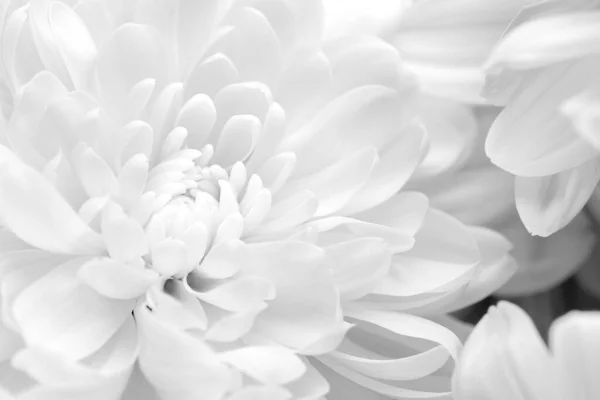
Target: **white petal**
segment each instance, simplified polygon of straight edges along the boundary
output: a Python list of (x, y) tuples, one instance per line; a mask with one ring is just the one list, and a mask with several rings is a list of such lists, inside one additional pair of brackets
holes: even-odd
[(197, 398), (199, 391), (206, 400), (220, 400), (231, 384), (231, 376), (226, 366), (219, 362), (216, 354), (200, 339), (192, 336), (182, 331), (178, 331), (154, 316), (152, 312), (144, 307), (139, 307), (136, 311), (136, 318), (140, 332), (140, 338), (141, 346), (139, 360), (140, 367), (147, 379), (156, 389), (162, 400), (191, 400)]
[(219, 138), (216, 148), (215, 154), (212, 160), (213, 163), (220, 165), (224, 168), (228, 168), (238, 161), (244, 161), (250, 154), (257, 137), (261, 129), (260, 121), (256, 117), (248, 115), (237, 115), (230, 118), (224, 126)]
[(265, 16), (256, 9), (249, 7), (239, 9), (233, 19), (232, 23), (234, 27), (229, 45), (223, 52), (231, 58), (240, 72), (240, 77), (246, 81), (253, 81), (270, 82), (279, 74), (282, 62), (280, 45), (276, 35)]
[(207, 331), (205, 338), (210, 341), (227, 343), (234, 342), (246, 336), (252, 329), (256, 316), (268, 306), (266, 304), (262, 307), (257, 309), (256, 308), (249, 311), (232, 313), (219, 316), (218, 320), (213, 323)]
[(224, 87), (236, 81), (238, 77), (238, 72), (232, 61), (228, 57), (223, 54), (216, 54), (206, 59), (199, 61), (192, 70), (185, 86), (184, 98), (187, 100), (196, 94), (205, 94), (211, 97)]
[(290, 152), (286, 152), (275, 155), (267, 160), (265, 162), (256, 173), (262, 178), (265, 188), (269, 189), (272, 194), (275, 194), (281, 186), (283, 186), (290, 177), (295, 167), (296, 161), (296, 157), (294, 153)]
[(380, 155), (380, 160), (375, 166), (368, 181), (360, 190), (343, 208), (340, 213), (348, 215), (372, 208), (388, 200), (401, 189), (404, 184), (408, 181), (422, 159), (425, 147), (426, 132), (419, 126), (410, 126), (401, 131), (399, 139)]
[(187, 268), (187, 261), (188, 257), (186, 244), (181, 240), (173, 238), (167, 238), (154, 244), (150, 251), (152, 263), (152, 267), (163, 276), (168, 277), (178, 274), (181, 271)]
[(476, 303), (488, 296), (504, 285), (518, 270), (518, 266), (514, 259), (509, 255), (512, 245), (507, 239), (494, 231), (479, 227), (475, 228), (471, 227), (470, 231), (477, 241), (478, 246), (481, 256), (481, 260), (478, 267), (478, 271), (475, 277), (469, 281), (465, 288), (456, 289), (461, 292), (459, 298), (444, 305), (443, 302), (433, 303), (429, 307), (440, 312), (451, 312)]
[(374, 293), (395, 296), (411, 296), (426, 293), (431, 291), (438, 292), (452, 289), (458, 287), (467, 282), (476, 271), (476, 267), (480, 259), (480, 254), (476, 241), (466, 227), (452, 217), (435, 209), (430, 209), (421, 228), (415, 237), (415, 246), (405, 253), (394, 255), (392, 262), (392, 266), (388, 275), (374, 291)]
[(227, 240), (229, 241), (224, 241), (212, 247), (203, 260), (199, 268), (199, 270), (202, 274), (214, 279), (221, 279), (231, 277), (239, 270), (244, 263), (245, 249), (244, 243), (238, 240)]
[(100, 197), (111, 194), (117, 189), (117, 180), (114, 173), (104, 159), (99, 156), (94, 150), (88, 147), (82, 150), (79, 154), (79, 159), (76, 163), (82, 184), (89, 197)]
[(600, 12), (588, 12), (570, 13), (562, 15), (552, 15), (526, 22), (512, 30), (504, 36), (486, 63), (487, 67), (500, 65), (516, 69), (532, 69), (567, 60), (583, 57), (597, 52), (597, 44), (600, 40), (600, 30), (598, 26), (600, 22)]
[(188, 132), (188, 139), (187, 143), (190, 148), (200, 149), (205, 144), (216, 121), (216, 109), (211, 99), (207, 95), (201, 94), (197, 94), (190, 98), (182, 107), (175, 122), (176, 126), (182, 126), (186, 128)]
[(266, 346), (262, 347), (245, 347), (235, 350), (225, 352), (220, 355), (221, 360), (230, 364), (262, 383), (267, 384), (281, 385), (286, 384), (299, 378), (305, 371), (305, 366), (297, 355), (291, 351), (283, 347), (275, 346)]
[(563, 366), (563, 372), (570, 381), (572, 394), (577, 394), (583, 398), (591, 398), (600, 392), (600, 384), (594, 376), (594, 372), (600, 368), (600, 361), (598, 357), (600, 353), (600, 346), (596, 339), (600, 333), (600, 317), (598, 312), (581, 312), (573, 311), (555, 321), (550, 330), (550, 343), (555, 359)]
[[(119, 399), (126, 385), (137, 354), (137, 336), (134, 322), (131, 318), (109, 341), (100, 351), (86, 359), (86, 364), (70, 364), (54, 353), (48, 353), (32, 348), (25, 349), (14, 358), (13, 363), (37, 378), (42, 384), (20, 396), (19, 399), (32, 400), (41, 398), (51, 400), (83, 398), (94, 400)], [(56, 373), (68, 375), (59, 380)]]
[(337, 350), (324, 357), (374, 379), (400, 381), (409, 380), (413, 380), (428, 376), (442, 367), (447, 361), (449, 357), (448, 352), (443, 346), (436, 346), (430, 350), (411, 356), (390, 359), (378, 357), (363, 357)]
[(379, 282), (379, 281), (388, 271), (391, 260), (391, 254), (384, 241), (376, 238), (361, 238), (335, 244), (326, 248), (328, 255), (331, 259), (330, 263), (333, 275), (334, 281), (339, 290), (342, 301), (353, 300), (362, 297), (371, 291)]
[(97, 67), (97, 73), (103, 98), (104, 104), (119, 111), (117, 107), (122, 106), (132, 88), (141, 81), (148, 78), (157, 79), (157, 86), (161, 86), (166, 73), (166, 58), (165, 53), (160, 44), (161, 40), (158, 32), (150, 26), (127, 23), (117, 29), (110, 40), (106, 43), (98, 56)]
[(509, 303), (502, 302), (496, 307), (490, 308), (487, 315), (479, 322), (466, 342), (453, 379), (453, 391), (455, 396), (466, 399), (474, 399), (489, 398), (495, 400), (514, 398), (524, 398), (525, 394), (533, 398), (561, 399), (565, 397), (567, 389), (564, 385), (561, 377), (533, 323), (524, 311)]
[(125, 262), (135, 259), (148, 253), (148, 247), (143, 229), (139, 223), (124, 213), (120, 206), (110, 203), (103, 209), (101, 224), (102, 236), (106, 244), (107, 249), (110, 255), (117, 260)]
[(6, 148), (0, 146), (0, 186), (2, 194), (0, 196), (0, 222), (23, 240), (34, 246), (53, 252), (76, 254), (97, 254), (103, 250), (104, 246), (98, 234), (85, 224), (50, 183), (30, 167), (22, 163)]
[(585, 140), (600, 151), (600, 84), (593, 83), (590, 88), (568, 99), (561, 105), (560, 109), (563, 114), (570, 118), (578, 134)]
[[(283, 151), (292, 151), (296, 153), (298, 159), (295, 175), (299, 177), (318, 171), (369, 146), (379, 150), (390, 144), (393, 138), (408, 121), (408, 116), (412, 116), (410, 99), (406, 99), (398, 92), (387, 87), (376, 85), (369, 85), (356, 88), (341, 95), (332, 101), (316, 114), (312, 121), (286, 136), (279, 149)], [(366, 136), (364, 132), (372, 132)]]
[(486, 153), (493, 163), (505, 170), (519, 176), (542, 176), (558, 173), (581, 165), (597, 156), (597, 151), (577, 134), (570, 120), (559, 111), (563, 102), (586, 87), (589, 82), (588, 77), (597, 70), (598, 60), (594, 58), (586, 58), (548, 67), (540, 71), (530, 71), (523, 77), (517, 92), (491, 126), (485, 145)]
[(97, 55), (97, 50), (93, 39), (85, 24), (75, 12), (69, 7), (62, 3), (53, 3), (50, 7), (49, 18), (51, 30), (57, 47), (74, 84), (75, 88), (80, 88), (85, 87), (86, 82), (89, 78), (89, 72)]
[(265, 304), (265, 300), (269, 300), (273, 299), (275, 295), (275, 291), (272, 285), (268, 280), (256, 277), (248, 276), (243, 276), (233, 279), (220, 285), (213, 289), (206, 291), (198, 291), (192, 290), (196, 297), (201, 300), (228, 311), (237, 312), (244, 312), (262, 308)]
[(87, 356), (100, 348), (121, 326), (129, 318), (135, 302), (109, 299), (101, 295), (79, 280), (76, 275), (77, 271), (86, 260), (77, 258), (58, 267), (30, 285), (16, 298), (13, 308), (14, 317), (26, 341), (46, 349), (59, 352), (68, 359), (76, 360)]
[(279, 152), (275, 151), (286, 132), (286, 114), (283, 108), (278, 103), (273, 103), (269, 109), (263, 124), (263, 129), (254, 148), (253, 153), (246, 164), (246, 167), (249, 172), (253, 172), (270, 157)]
[(136, 298), (144, 293), (148, 288), (159, 280), (158, 274), (151, 270), (131, 265), (123, 264), (109, 258), (98, 258), (85, 263), (77, 272), (78, 278), (95, 290), (100, 294), (113, 299), (129, 299)]
[(367, 181), (377, 161), (377, 153), (375, 149), (371, 147), (367, 147), (353, 154), (347, 156), (336, 163), (328, 167), (321, 171), (305, 177), (291, 181), (283, 187), (278, 195), (283, 198), (289, 193), (293, 193), (302, 189), (309, 190), (314, 193), (319, 201), (319, 205), (315, 215), (318, 216), (323, 216), (331, 214), (341, 209), (360, 189)]
[(295, 349), (305, 348), (327, 335), (336, 327), (341, 326), (343, 322), (339, 313), (339, 296), (331, 279), (331, 274), (323, 267), (326, 260), (324, 251), (317, 247), (308, 243), (291, 241), (248, 245), (248, 254), (244, 268), (248, 273), (271, 281), (275, 287), (276, 297), (269, 302), (269, 307), (257, 317), (254, 327), (255, 331), (279, 343)]
[(529, 178), (518, 177), (515, 182), (515, 191), (517, 210), (529, 232), (535, 235), (548, 236), (567, 225), (583, 207), (591, 195), (600, 178), (600, 159), (595, 159), (576, 168), (545, 177)]

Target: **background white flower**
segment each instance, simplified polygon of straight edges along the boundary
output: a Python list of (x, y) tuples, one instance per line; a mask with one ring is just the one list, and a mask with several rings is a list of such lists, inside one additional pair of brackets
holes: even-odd
[(573, 312), (555, 321), (550, 331), (549, 349), (547, 348), (532, 322), (525, 312), (511, 303), (503, 302), (491, 308), (474, 330), (466, 344), (454, 376), (453, 396), (454, 400), (491, 400), (513, 398), (529, 400), (577, 398), (586, 400), (596, 398), (600, 392), (595, 374), (598, 367), (598, 346), (599, 316), (597, 312)]

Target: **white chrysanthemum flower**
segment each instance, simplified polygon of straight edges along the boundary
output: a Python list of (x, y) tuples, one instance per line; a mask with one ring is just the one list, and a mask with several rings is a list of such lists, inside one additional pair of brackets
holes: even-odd
[(453, 400), (491, 400), (520, 399), (524, 400), (571, 399), (592, 400), (600, 397), (600, 388), (597, 377), (600, 357), (600, 346), (598, 340), (600, 333), (600, 314), (596, 312), (572, 312), (556, 320), (550, 329), (548, 350), (528, 315), (518, 307), (510, 303), (502, 302), (492, 307), (475, 328), (466, 343), (454, 376)]
[(385, 38), (398, 49), (408, 69), (416, 75), (420, 82), (424, 91), (433, 95), (469, 103), (481, 103), (485, 102), (480, 93), (486, 78), (481, 68), (497, 41), (521, 8), (539, 0), (419, 0), (399, 14), (395, 21), (387, 23)]
[(600, 38), (600, 5), (597, 1), (579, 0), (565, 3), (550, 1), (524, 9), (487, 61), (488, 79), (484, 95), (494, 102), (507, 105), (492, 126), (486, 144), (487, 154), (495, 164), (517, 176), (515, 187), (516, 202), (521, 218), (528, 229), (533, 235), (547, 236), (564, 227), (582, 208), (590, 197), (600, 178), (600, 164), (597, 121), (600, 87), (596, 72), (600, 66), (599, 42)]
[[(490, 277), (513, 273), (510, 242), (492, 230), (466, 226), (450, 215), (429, 207), (426, 195), (402, 189), (425, 156), (427, 117), (420, 123), (418, 92), (410, 77), (400, 71), (397, 51), (376, 38), (341, 38), (321, 44), (322, 8), (320, 1), (244, 0), (235, 1), (157, 0), (90, 0), (68, 1), (8, 1), (1, 35), (5, 126), (0, 137), (0, 271), (3, 330), (11, 340), (0, 354), (0, 383), (14, 398), (118, 398), (135, 369), (124, 394), (130, 398), (205, 399), (320, 399), (330, 387), (319, 371), (339, 374), (376, 393), (392, 396), (440, 397), (449, 393), (449, 370), (461, 344), (451, 319), (437, 316), (475, 302), (496, 288)], [(387, 338), (399, 349), (393, 356), (378, 353), (372, 338)]]

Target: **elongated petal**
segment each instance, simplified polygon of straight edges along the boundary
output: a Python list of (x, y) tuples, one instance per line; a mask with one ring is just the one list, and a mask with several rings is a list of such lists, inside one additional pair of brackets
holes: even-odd
[(391, 255), (383, 240), (376, 238), (362, 238), (339, 243), (326, 248), (328, 255), (331, 259), (330, 263), (335, 283), (343, 300), (351, 300), (359, 298), (370, 292), (377, 285), (379, 281), (388, 271), (391, 260)]
[(121, 26), (114, 34), (112, 38), (105, 45), (98, 56), (97, 71), (101, 86), (104, 99), (108, 106), (112, 101), (122, 105), (129, 92), (136, 84), (144, 79), (151, 78), (161, 81), (166, 75), (166, 60), (164, 50), (160, 45), (161, 41), (159, 34), (153, 27), (129, 23)]
[(324, 357), (333, 360), (355, 371), (375, 379), (399, 381), (418, 379), (429, 375), (441, 368), (447, 361), (449, 357), (448, 351), (441, 346), (436, 346), (430, 350), (411, 356), (400, 358), (374, 357), (374, 356), (363, 357), (347, 353), (337, 350)]
[(73, 254), (98, 254), (103, 250), (104, 246), (98, 234), (85, 224), (71, 207), (48, 181), (30, 167), (20, 162), (8, 149), (0, 147), (0, 222), (23, 240), (34, 246), (53, 252)]
[(97, 55), (97, 49), (93, 39), (83, 20), (69, 7), (62, 3), (55, 3), (50, 6), (49, 19), (54, 41), (72, 80), (75, 88), (83, 88), (87, 82), (89, 71)]
[(198, 291), (193, 291), (197, 298), (213, 305), (229, 311), (238, 312), (243, 312), (260, 309), (265, 305), (264, 301), (272, 299), (276, 294), (272, 285), (268, 280), (251, 276), (242, 276), (231, 280), (211, 290), (202, 292)]
[(430, 209), (421, 228), (415, 237), (415, 246), (408, 252), (394, 256), (390, 273), (373, 292), (377, 294), (396, 296), (409, 296), (426, 293), (430, 291), (442, 291), (461, 286), (475, 273), (475, 269), (480, 259), (480, 254), (475, 240), (466, 227), (449, 215), (434, 209)]
[(380, 161), (374, 166), (371, 176), (364, 186), (359, 190), (343, 208), (339, 213), (351, 214), (366, 210), (383, 203), (388, 200), (401, 189), (404, 184), (408, 181), (422, 159), (426, 145), (426, 133), (423, 127), (418, 125), (413, 125), (404, 129), (400, 134), (399, 139), (394, 142), (389, 149), (381, 154)]
[(563, 61), (577, 58), (596, 53), (600, 39), (600, 12), (593, 12), (567, 13), (560, 15), (548, 16), (530, 21), (519, 26), (509, 32), (501, 41), (487, 61), (487, 66), (496, 66), (500, 65), (515, 69), (532, 69)]
[(159, 275), (152, 270), (130, 265), (123, 264), (109, 258), (102, 258), (92, 260), (84, 264), (77, 272), (77, 276), (84, 282), (99, 293), (110, 298), (117, 299), (129, 299), (138, 297), (145, 292), (148, 288), (159, 280)]
[[(369, 85), (356, 88), (343, 94), (331, 102), (313, 118), (311, 122), (286, 137), (282, 143), (280, 150), (287, 151), (294, 151), (298, 158), (295, 176), (303, 176), (322, 169), (346, 156), (357, 152), (367, 146), (371, 146), (378, 150), (392, 142), (392, 137), (400, 131), (408, 121), (405, 102), (411, 102), (404, 98), (396, 91), (387, 87), (376, 85)], [(370, 135), (364, 135), (365, 130), (373, 133)]]
[(546, 177), (528, 178), (517, 177), (515, 184), (515, 192), (517, 208), (522, 219), (529, 232), (535, 235), (548, 236), (567, 225), (583, 207), (591, 195), (600, 178), (600, 158), (586, 163), (577, 168)]
[(313, 174), (290, 182), (283, 187), (279, 195), (284, 197), (286, 193), (293, 193), (301, 189), (300, 188), (309, 190), (315, 194), (319, 201), (319, 205), (316, 212), (315, 216), (323, 216), (328, 215), (339, 210), (358, 192), (368, 179), (377, 161), (377, 153), (373, 147), (367, 147), (362, 150), (348, 156), (336, 163), (319, 172)]
[(485, 145), (486, 152), (494, 164), (518, 176), (541, 176), (553, 174), (581, 165), (597, 156), (597, 151), (576, 133), (570, 120), (559, 111), (563, 102), (584, 88), (587, 84), (589, 76), (597, 70), (597, 59), (586, 58), (548, 67), (541, 71), (531, 71), (524, 76), (517, 92), (491, 126)]

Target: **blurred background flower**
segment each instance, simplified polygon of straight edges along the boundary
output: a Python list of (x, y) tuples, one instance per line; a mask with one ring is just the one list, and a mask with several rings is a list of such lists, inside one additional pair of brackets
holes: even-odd
[(518, 307), (508, 302), (503, 302), (491, 308), (486, 315), (477, 325), (466, 343), (454, 376), (453, 400), (489, 400), (515, 398), (526, 400), (559, 399), (595, 399), (600, 393), (600, 388), (595, 377), (599, 362), (600, 350), (597, 338), (600, 333), (600, 314), (596, 312), (572, 312), (554, 322), (550, 331), (549, 348), (547, 348), (528, 315)]

